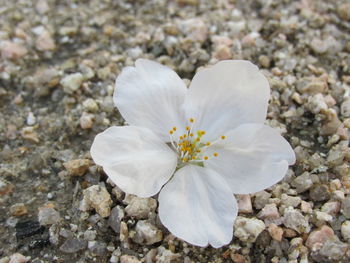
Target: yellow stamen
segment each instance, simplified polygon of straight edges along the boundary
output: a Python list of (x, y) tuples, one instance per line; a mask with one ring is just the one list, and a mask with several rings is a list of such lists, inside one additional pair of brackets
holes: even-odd
[(185, 134), (184, 133), (183, 138), (186, 138), (188, 136)]
[(196, 141), (199, 142), (200, 140), (200, 138), (196, 138)]
[(204, 156), (204, 160), (208, 160), (208, 156)]
[(191, 118), (188, 120), (192, 123), (195, 121), (193, 120), (195, 119)]
[(192, 160), (196, 160), (196, 156), (192, 156)]
[(189, 131), (190, 129), (190, 127), (188, 126), (186, 126), (186, 130)]
[(218, 153), (215, 152), (213, 155), (215, 156), (213, 157), (218, 157)]
[(223, 135), (221, 137), (222, 141), (223, 140), (227, 137)]
[(192, 133), (188, 134), (192, 137), (195, 135)]
[(207, 141), (206, 146), (210, 146), (211, 144), (212, 143), (208, 142)]
[(205, 135), (206, 133), (203, 129), (201, 132), (202, 135)]
[(178, 137), (181, 139), (179, 140), (183, 140), (183, 136)]
[(174, 125), (173, 130), (174, 131), (178, 130), (177, 129)]
[(172, 130), (170, 130), (169, 133), (172, 134), (175, 132)]

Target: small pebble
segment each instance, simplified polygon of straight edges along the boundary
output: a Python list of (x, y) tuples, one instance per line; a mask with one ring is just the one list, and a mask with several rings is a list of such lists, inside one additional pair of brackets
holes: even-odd
[(107, 252), (107, 245), (105, 243), (96, 241), (92, 241), (88, 242), (88, 248), (92, 255), (97, 256), (104, 256)]
[(68, 239), (60, 246), (59, 250), (65, 253), (72, 254), (72, 253), (76, 253), (80, 251), (85, 249), (87, 246), (87, 242), (83, 240), (79, 240), (79, 239), (74, 238), (72, 239)]
[(80, 124), (80, 127), (83, 129), (91, 129), (93, 127), (95, 116), (92, 114), (86, 113), (88, 112), (83, 112), (79, 120)]
[(85, 110), (92, 112), (97, 112), (99, 109), (98, 105), (95, 100), (94, 100), (90, 98), (86, 99), (83, 103), (83, 106)]
[(4, 196), (9, 194), (14, 190), (14, 186), (10, 183), (1, 178), (0, 179), (0, 196)]
[(310, 190), (310, 196), (311, 200), (316, 201), (324, 201), (329, 200), (330, 196), (330, 193), (328, 187), (324, 185), (315, 185), (317, 186), (313, 186)]
[(71, 94), (78, 90), (82, 84), (83, 82), (83, 75), (80, 73), (74, 73), (64, 77), (60, 82), (60, 83), (63, 87), (64, 91), (69, 94)]
[(161, 263), (178, 262), (181, 258), (180, 254), (176, 253), (173, 252), (166, 248), (162, 246), (161, 246), (157, 248), (157, 254), (155, 258), (155, 259), (157, 263)]
[(69, 175), (74, 176), (81, 176), (85, 174), (92, 163), (91, 160), (87, 159), (75, 159), (64, 163), (63, 165), (69, 174)]
[(251, 198), (249, 194), (245, 194), (247, 195), (237, 195), (237, 199), (238, 207), (240, 213), (251, 213), (253, 212)]
[(124, 210), (119, 206), (115, 206), (111, 211), (111, 213), (108, 219), (108, 225), (113, 229), (115, 233), (120, 233), (120, 225), (122, 218), (123, 220), (124, 214)]
[(28, 210), (26, 206), (24, 205), (26, 204), (21, 203), (17, 203), (13, 205), (10, 208), (10, 212), (12, 216), (22, 216), (28, 214)]
[(163, 239), (163, 235), (161, 230), (160, 230), (149, 222), (145, 220), (142, 220), (138, 221), (135, 228), (136, 234), (133, 238), (133, 241), (139, 244), (144, 245), (150, 245), (159, 242)]
[(26, 122), (27, 122), (27, 125), (32, 126), (36, 123), (36, 118), (32, 112), (28, 112), (30, 113), (28, 114)]
[(283, 234), (283, 230), (282, 228), (277, 226), (278, 225), (271, 223), (268, 227), (268, 231), (270, 235), (273, 239), (279, 241), (279, 243), (282, 239)]
[(340, 4), (337, 10), (339, 17), (344, 20), (350, 21), (350, 3), (343, 2), (345, 3), (341, 4)]
[(305, 172), (301, 175), (296, 177), (291, 183), (292, 186), (295, 187), (297, 192), (300, 193), (307, 191), (313, 184), (310, 174), (307, 172)]
[(102, 217), (107, 217), (110, 215), (112, 202), (110, 195), (106, 188), (98, 185), (93, 185), (83, 191), (83, 198), (87, 204), (88, 205), (96, 210), (97, 213)]
[(302, 215), (299, 211), (291, 207), (289, 207), (285, 209), (284, 214), (284, 219), (283, 224), (287, 227), (293, 229), (299, 233), (308, 233), (310, 230), (309, 222), (308, 222), (307, 218)]
[(157, 202), (155, 199), (151, 198), (141, 198), (134, 196), (131, 200), (127, 207), (125, 208), (125, 212), (130, 216), (139, 219), (144, 219), (148, 218), (149, 214), (152, 212), (154, 212), (157, 206)]
[(28, 52), (27, 48), (24, 46), (20, 44), (11, 42), (9, 41), (4, 41), (0, 46), (1, 55), (3, 59), (15, 59), (13, 60), (19, 59), (26, 55)]
[(344, 101), (341, 105), (341, 115), (344, 117), (350, 117), (350, 99), (348, 99)]
[(122, 255), (120, 258), (120, 263), (141, 263), (141, 261), (140, 261), (134, 256), (126, 255)]
[(35, 43), (38, 50), (45, 51), (52, 51), (56, 49), (56, 45), (54, 40), (49, 32), (45, 30), (45, 31), (40, 34), (37, 39)]
[(342, 204), (341, 209), (342, 214), (348, 219), (350, 219), (350, 196), (348, 196), (342, 200)]
[(271, 196), (271, 194), (265, 191), (262, 191), (255, 193), (254, 203), (254, 207), (257, 209), (261, 209), (268, 203)]
[(247, 218), (239, 216), (238, 216), (235, 222), (234, 233), (235, 236), (239, 239), (244, 242), (254, 242), (260, 233), (265, 229), (265, 225), (263, 221), (253, 218)]
[(49, 207), (41, 207), (43, 208), (39, 208), (38, 219), (40, 225), (49, 225), (56, 224), (61, 220), (59, 212), (54, 209), (55, 208)]
[(341, 234), (343, 238), (347, 241), (350, 241), (350, 221), (348, 220), (344, 222), (341, 226)]
[(21, 136), (25, 139), (32, 142), (39, 143), (39, 138), (37, 133), (35, 132), (33, 127), (24, 127), (21, 131)]
[(11, 255), (9, 263), (24, 263), (29, 262), (30, 258), (31, 257), (26, 257), (19, 253), (14, 253), (16, 254)]
[(334, 231), (329, 227), (325, 225), (319, 229), (312, 231), (308, 237), (306, 244), (307, 247), (312, 248), (317, 244), (324, 244), (326, 240), (335, 238), (334, 237)]
[(264, 208), (262, 209), (258, 215), (259, 218), (264, 219), (276, 219), (280, 217), (280, 215), (277, 208), (276, 204), (272, 203), (274, 204), (266, 204)]

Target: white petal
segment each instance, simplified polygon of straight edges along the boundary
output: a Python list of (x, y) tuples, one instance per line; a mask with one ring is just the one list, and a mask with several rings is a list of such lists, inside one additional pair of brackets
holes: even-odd
[(144, 59), (138, 59), (135, 63), (135, 67), (128, 67), (123, 70), (116, 80), (116, 85), (114, 93), (114, 102), (124, 119), (131, 125), (146, 127), (150, 129), (158, 135), (165, 141), (169, 141), (169, 131), (174, 126), (178, 127), (178, 132), (184, 132), (180, 129), (184, 124), (183, 117), (183, 113), (181, 109), (187, 89), (184, 83), (174, 71), (167, 67), (152, 61)]
[(207, 149), (207, 155), (217, 151), (220, 155), (211, 159), (206, 162), (205, 166), (210, 168), (223, 175), (225, 179), (229, 184), (233, 193), (238, 194), (246, 194), (260, 191), (271, 186), (281, 180), (285, 175), (289, 166), (295, 163), (295, 153), (287, 141), (275, 130), (268, 126), (261, 124), (244, 124), (226, 134), (226, 139), (222, 140)]
[(195, 128), (206, 131), (206, 139), (211, 140), (224, 133), (244, 123), (263, 123), (266, 117), (268, 102), (270, 94), (270, 89), (268, 81), (255, 65), (248, 61), (240, 60), (228, 60), (219, 62), (213, 66), (199, 71), (194, 77), (191, 84), (185, 101), (186, 113), (188, 118), (192, 117), (196, 119)]
[(140, 197), (147, 197), (157, 194), (161, 188), (171, 177), (177, 165), (177, 155), (149, 129), (132, 126), (125, 126), (123, 127), (111, 127), (96, 136), (93, 143), (90, 151), (92, 157), (96, 164), (101, 165), (106, 173), (112, 181), (127, 193), (138, 195)]
[(219, 174), (210, 169), (192, 165), (188, 165), (177, 171), (172, 179), (164, 186), (159, 195), (159, 216), (161, 221), (169, 230), (173, 234), (191, 244), (199, 246), (205, 246), (209, 244), (216, 248), (227, 244), (231, 241), (233, 233), (233, 224), (237, 214), (237, 204), (235, 199), (225, 181)]

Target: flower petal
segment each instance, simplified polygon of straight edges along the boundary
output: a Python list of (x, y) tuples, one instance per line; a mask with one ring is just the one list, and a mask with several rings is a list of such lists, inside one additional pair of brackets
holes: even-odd
[(233, 233), (233, 224), (237, 214), (237, 204), (235, 199), (225, 181), (219, 174), (210, 169), (192, 165), (188, 165), (177, 171), (172, 179), (164, 186), (159, 195), (159, 216), (161, 221), (169, 230), (173, 234), (189, 243), (199, 246), (205, 246), (209, 244), (216, 248), (227, 244), (231, 241)]
[(157, 194), (161, 188), (171, 177), (177, 165), (177, 157), (175, 153), (150, 130), (146, 128), (131, 126), (125, 126), (123, 127), (111, 127), (96, 136), (93, 143), (90, 151), (92, 157), (96, 164), (101, 165), (106, 173), (112, 181), (120, 187), (124, 191), (128, 193), (137, 195), (140, 197), (147, 197)]
[(219, 62), (213, 66), (199, 71), (194, 77), (190, 86), (185, 102), (186, 114), (188, 118), (196, 118), (195, 129), (206, 130), (206, 139), (211, 140), (224, 133), (244, 123), (263, 123), (266, 117), (268, 102), (270, 94), (270, 89), (269, 84), (265, 76), (259, 71), (257, 66), (248, 61), (240, 60), (229, 60)]
[(175, 126), (179, 129), (184, 126), (183, 113), (180, 108), (184, 101), (187, 90), (185, 83), (179, 77), (176, 73), (169, 68), (158, 63), (144, 59), (138, 59), (135, 63), (135, 67), (128, 67), (123, 70), (116, 80), (116, 86), (114, 94), (114, 102), (124, 119), (131, 125), (146, 127), (150, 129), (158, 135), (165, 141), (169, 141), (169, 130)]
[(295, 153), (289, 144), (277, 131), (266, 125), (265, 124), (244, 124), (226, 134), (226, 139), (219, 142), (208, 148), (206, 155), (216, 152), (220, 155), (205, 162), (205, 166), (210, 168), (223, 175), (231, 188), (232, 192), (236, 194), (246, 194), (260, 191), (271, 186), (281, 180), (285, 175), (289, 166), (295, 163)]

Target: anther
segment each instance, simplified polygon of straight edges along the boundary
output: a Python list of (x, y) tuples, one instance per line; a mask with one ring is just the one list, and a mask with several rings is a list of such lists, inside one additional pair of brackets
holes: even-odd
[(210, 146), (211, 144), (212, 143), (208, 142), (207, 141), (206, 146)]
[(173, 130), (174, 131), (178, 130), (177, 129), (174, 125)]
[(172, 134), (175, 132), (172, 130), (170, 130), (169, 133)]
[(188, 120), (192, 123), (195, 121), (193, 120), (195, 119), (191, 118)]
[(192, 137), (195, 135), (192, 133), (188, 134)]
[(205, 135), (206, 133), (203, 129), (201, 132), (202, 135)]
[(204, 160), (208, 160), (208, 156), (204, 156)]
[(218, 153), (214, 152), (216, 153), (213, 153), (214, 158), (215, 157), (218, 157)]
[(190, 129), (190, 127), (188, 126), (186, 126), (186, 130), (189, 131)]
[(223, 135), (221, 137), (222, 141), (223, 140), (227, 137)]

